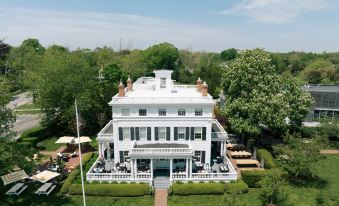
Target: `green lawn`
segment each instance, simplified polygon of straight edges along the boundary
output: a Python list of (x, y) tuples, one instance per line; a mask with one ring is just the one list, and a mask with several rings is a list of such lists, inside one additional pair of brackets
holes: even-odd
[(39, 146), (37, 147), (41, 147), (44, 149), (42, 150), (51, 151), (55, 151), (61, 147), (61, 146), (65, 146), (67, 144), (57, 144), (55, 143), (59, 137), (51, 137), (47, 138), (41, 141), (37, 144)]
[[(317, 168), (319, 172), (319, 176), (322, 181), (327, 182), (327, 184), (320, 186), (299, 187), (293, 186), (289, 186), (289, 200), (292, 205), (299, 206), (318, 206), (317, 199), (320, 193), (324, 195), (327, 202), (328, 203), (323, 205), (335, 206), (339, 205), (339, 194), (338, 190), (339, 186), (339, 155), (325, 155), (326, 158), (320, 161)], [(203, 195), (195, 196), (173, 196), (169, 198), (169, 205), (172, 206), (216, 206), (223, 206), (223, 200), (224, 196), (220, 195)], [(261, 189), (251, 189), (249, 193), (237, 196), (240, 202), (245, 204), (249, 206), (260, 206), (261, 204), (258, 198), (259, 193)]]
[(17, 115), (18, 114), (38, 114), (42, 111), (36, 110), (34, 109), (39, 109), (41, 108), (37, 105), (33, 103), (29, 103), (27, 104), (26, 104), (16, 107), (15, 110), (28, 110), (26, 111), (15, 111)]

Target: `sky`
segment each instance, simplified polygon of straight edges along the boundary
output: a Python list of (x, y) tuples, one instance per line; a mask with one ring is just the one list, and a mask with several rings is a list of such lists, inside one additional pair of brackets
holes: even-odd
[(195, 51), (202, 51), (219, 52), (228, 48), (247, 49), (258, 47), (274, 52), (303, 51), (312, 52), (339, 51), (339, 0), (14, 0), (13, 0), (0, 0), (0, 39), (5, 39), (5, 42), (15, 46), (20, 45), (22, 41), (28, 38), (36, 38), (46, 47), (56, 43), (71, 49), (109, 46), (115, 49), (145, 49), (152, 45), (163, 42), (168, 42), (181, 49), (189, 49)]

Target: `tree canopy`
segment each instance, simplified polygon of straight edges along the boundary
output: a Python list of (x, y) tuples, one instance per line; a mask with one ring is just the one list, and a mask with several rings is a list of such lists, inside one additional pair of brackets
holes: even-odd
[(322, 83), (325, 84), (333, 84), (335, 80), (336, 72), (336, 70), (334, 66), (331, 62), (324, 60), (320, 59), (313, 62), (307, 66), (306, 67), (302, 72), (302, 74), (308, 83), (318, 84)]
[(235, 59), (238, 53), (236, 49), (232, 48), (225, 50), (222, 51), (220, 55), (221, 55), (221, 59), (225, 61), (227, 61)]
[[(241, 134), (249, 134), (255, 136), (259, 135), (262, 127), (266, 127), (277, 132), (284, 132), (291, 126), (295, 126), (300, 125), (302, 120), (309, 110), (312, 100), (309, 94), (302, 91), (292, 76), (286, 77), (278, 74), (274, 65), (272, 65), (269, 53), (261, 49), (255, 49), (242, 51), (238, 56), (230, 65), (225, 67), (223, 71), (222, 84), (226, 96), (224, 114), (229, 120), (234, 131)], [(289, 124), (285, 123), (288, 118)]]
[(155, 69), (161, 69), (163, 68), (168, 69), (172, 69), (172, 70), (176, 68), (176, 64), (175, 64), (177, 60), (179, 55), (178, 50), (176, 47), (171, 44), (166, 42), (167, 43), (162, 43), (155, 45), (152, 46), (145, 50), (145, 61), (149, 70), (149, 71), (153, 71)]

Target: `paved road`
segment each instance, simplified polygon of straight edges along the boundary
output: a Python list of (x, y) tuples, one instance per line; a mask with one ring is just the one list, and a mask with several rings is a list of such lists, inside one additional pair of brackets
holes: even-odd
[[(17, 117), (16, 121), (13, 126), (12, 131), (16, 131), (16, 135), (15, 139), (18, 139), (23, 132), (34, 127), (39, 126), (41, 117), (39, 114), (19, 114), (21, 115), (17, 115)], [(32, 98), (30, 97), (29, 92), (25, 92), (14, 96), (12, 101), (7, 104), (6, 107), (13, 109), (14, 109), (19, 106), (32, 102)]]

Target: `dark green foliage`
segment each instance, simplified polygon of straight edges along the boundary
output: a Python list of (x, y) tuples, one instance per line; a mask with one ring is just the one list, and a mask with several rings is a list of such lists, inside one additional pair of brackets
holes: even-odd
[(221, 59), (225, 61), (227, 61), (235, 59), (237, 55), (237, 50), (233, 48), (229, 49), (222, 51), (220, 55), (221, 55)]
[(72, 184), (72, 183), (76, 178), (79, 174), (80, 176), (80, 169), (76, 169), (74, 170), (69, 174), (67, 178), (64, 182), (60, 191), (60, 193), (65, 194), (69, 192), (69, 189)]
[(244, 182), (251, 188), (256, 188), (261, 186), (258, 183), (260, 180), (266, 176), (268, 171), (266, 170), (242, 170), (241, 173), (241, 177)]
[(167, 43), (162, 43), (155, 45), (152, 46), (145, 50), (145, 61), (147, 65), (149, 73), (150, 72), (154, 71), (152, 70), (161, 69), (170, 69), (172, 70), (176, 68), (176, 67), (175, 63), (178, 58), (179, 54), (177, 48), (171, 44), (166, 42)]
[(35, 127), (37, 128), (33, 128), (22, 133), (17, 142), (21, 143), (22, 142), (26, 142), (30, 143), (32, 147), (36, 148), (38, 142), (39, 142), (49, 137), (50, 137), (51, 133), (49, 129), (45, 127)]
[(225, 184), (225, 192), (229, 193), (230, 194), (234, 193), (237, 194), (243, 194), (248, 192), (248, 185), (242, 180), (240, 180), (236, 182), (230, 182)]
[(172, 186), (172, 190), (174, 195), (209, 195), (207, 194), (213, 195), (217, 195), (224, 194), (224, 185), (223, 185), (219, 183), (190, 183), (180, 184), (174, 183)]
[(271, 169), (276, 167), (276, 164), (274, 159), (269, 151), (265, 149), (258, 149), (257, 151), (257, 155), (259, 160), (264, 159), (264, 168), (267, 169)]
[[(85, 187), (86, 195), (91, 196), (103, 196), (122, 197), (132, 197), (148, 195), (149, 193), (149, 185), (145, 184), (86, 184)], [(69, 194), (74, 195), (81, 195), (82, 191), (81, 184), (74, 184), (70, 186), (69, 190)]]

